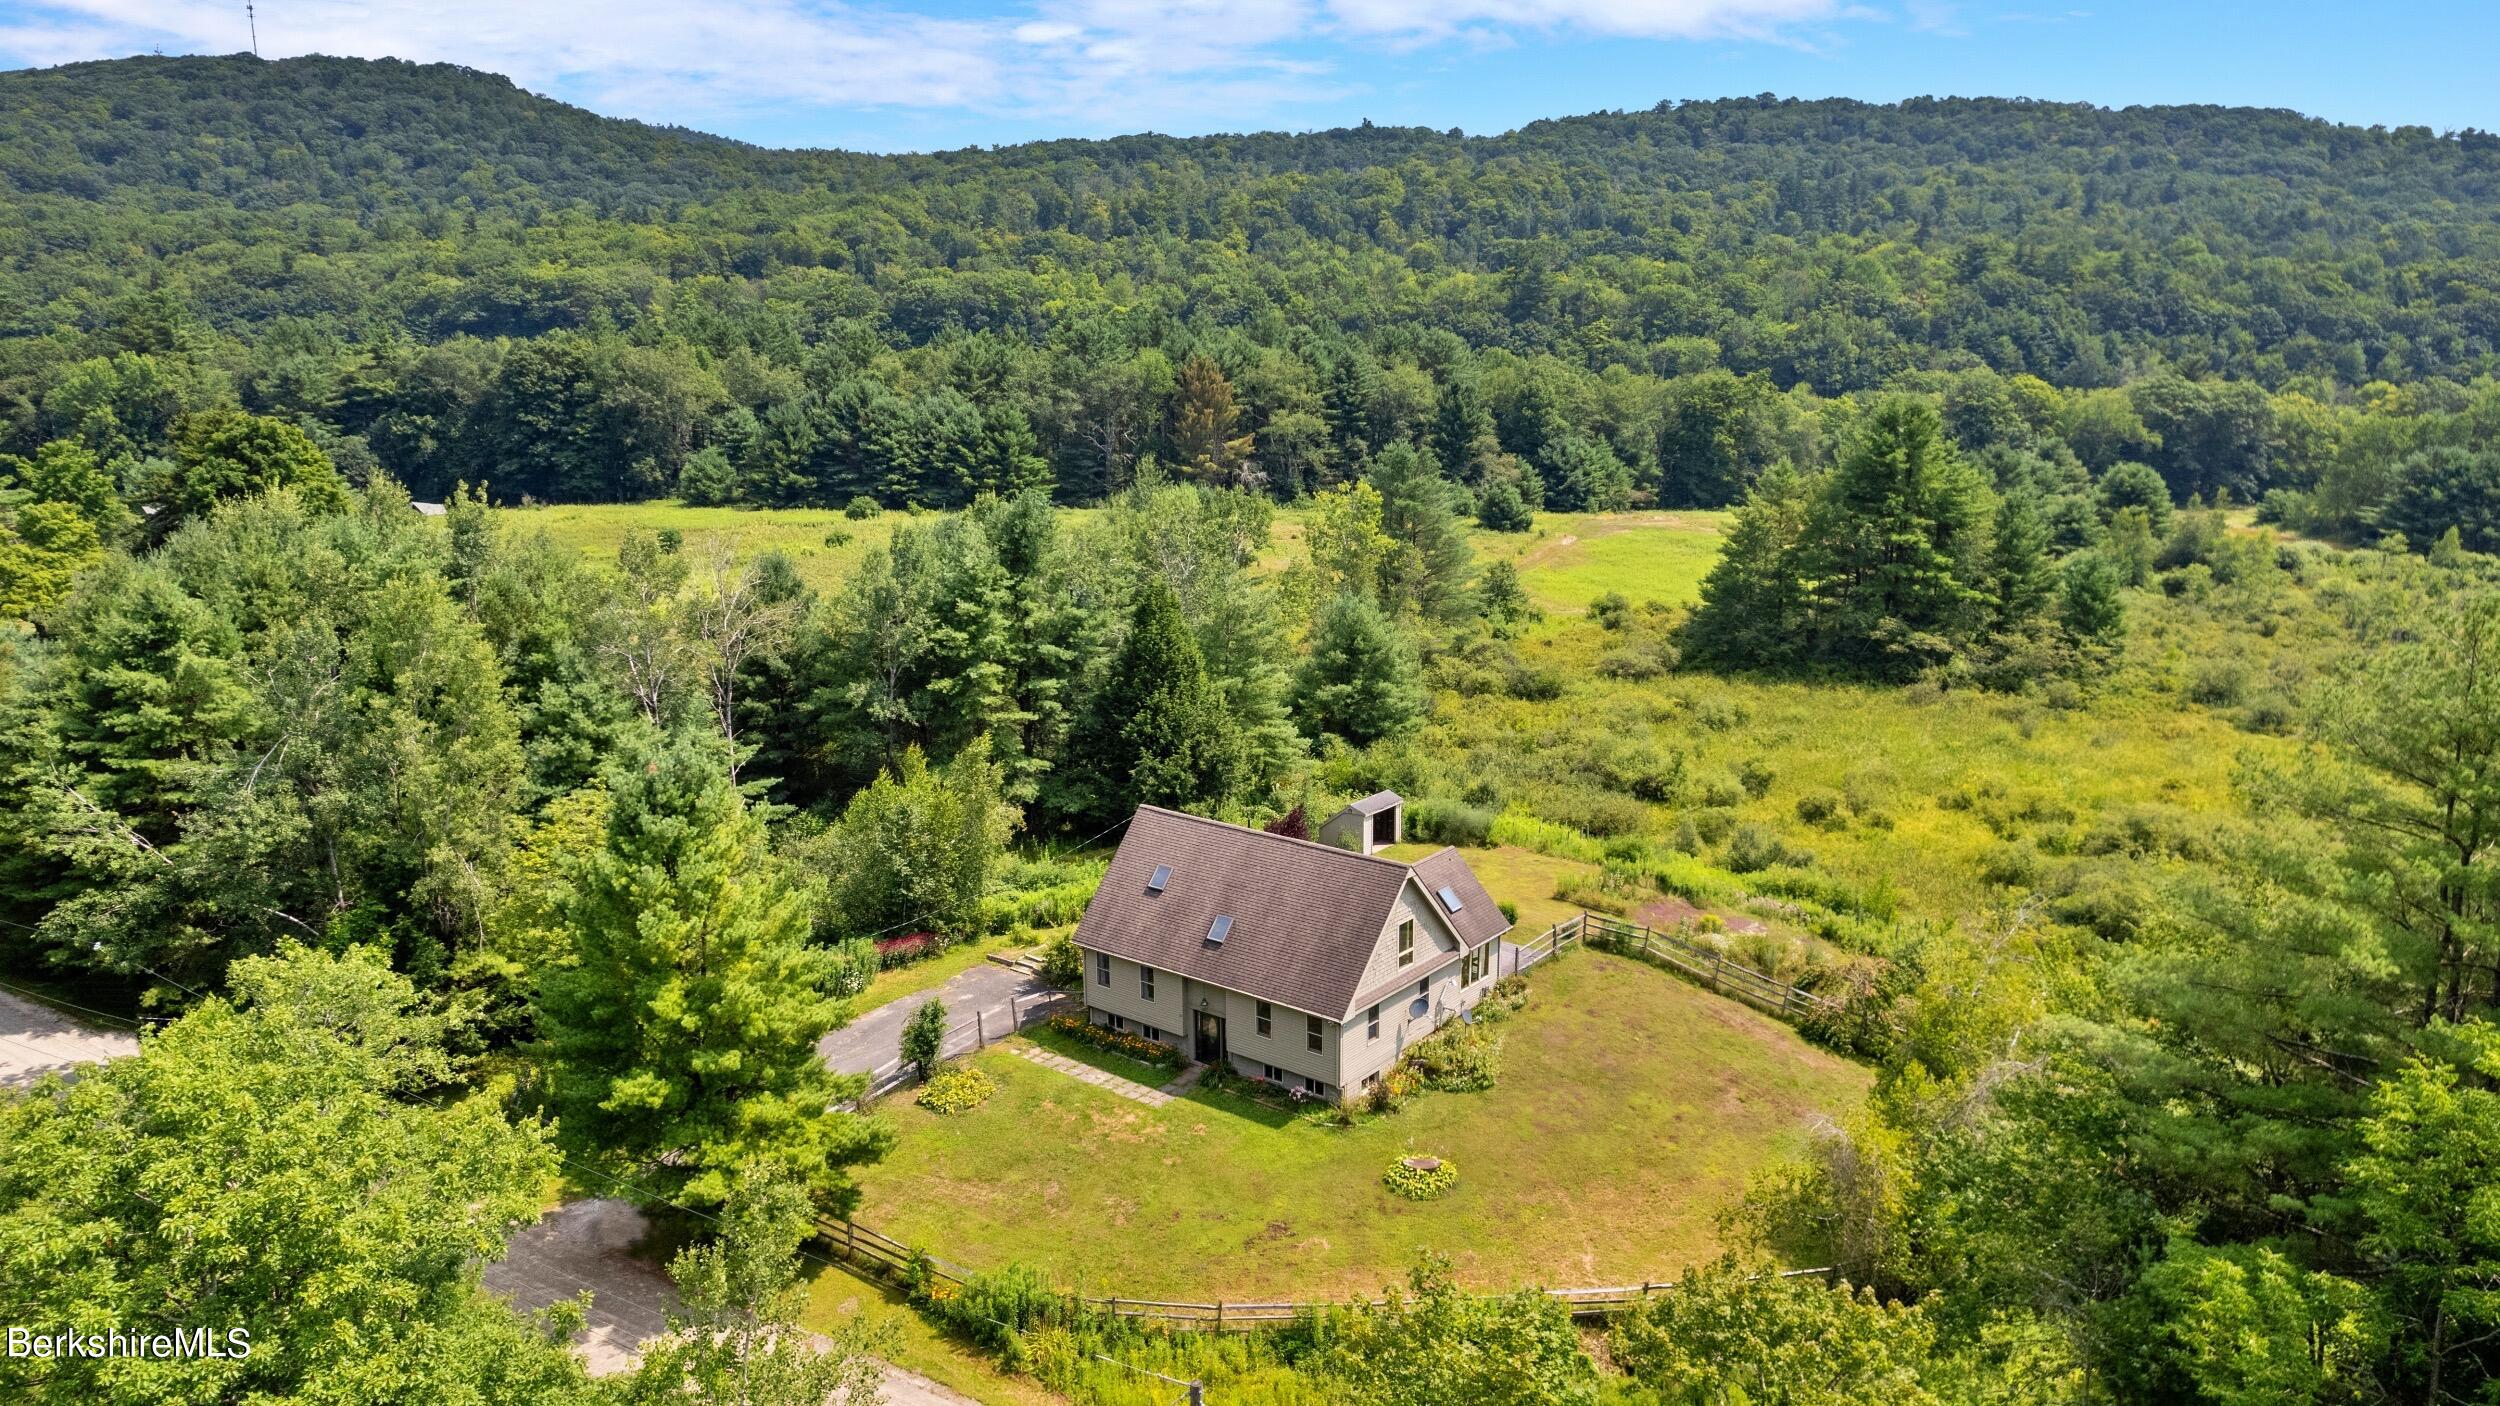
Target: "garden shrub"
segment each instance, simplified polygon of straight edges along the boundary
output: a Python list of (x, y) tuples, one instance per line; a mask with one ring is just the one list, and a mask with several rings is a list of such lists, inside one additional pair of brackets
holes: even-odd
[(964, 1066), (943, 1068), (920, 1089), (914, 1100), (918, 1105), (940, 1114), (950, 1115), (968, 1111), (979, 1106), (996, 1092), (997, 1085), (984, 1071)]
[(1603, 844), (1578, 831), (1513, 809), (1496, 816), (1489, 830), (1489, 840), (1496, 845), (1512, 845), (1553, 857), (1579, 860), (1590, 863), (1603, 863), (1604, 857)]
[(874, 941), (863, 937), (839, 940), (829, 946), (830, 967), (826, 985), (828, 994), (847, 999), (863, 993), (882, 966), (881, 955)]
[(1629, 915), (1637, 895), (1623, 894), (1605, 883), (1601, 875), (1568, 874), (1559, 880), (1553, 895), (1556, 900), (1578, 908), (1619, 916)]
[(1812, 854), (1790, 847), (1775, 834), (1764, 827), (1747, 824), (1738, 826), (1728, 842), (1725, 867), (1738, 874), (1749, 874), (1776, 866), (1803, 868), (1813, 864)]
[(1551, 702), (1561, 697), (1567, 686), (1567, 678), (1560, 671), (1521, 663), (1513, 666), (1506, 675), (1504, 690), (1517, 700), (1533, 702)]
[(1010, 1354), (1018, 1349), (1013, 1335), (1048, 1325), (1066, 1325), (1082, 1318), (1081, 1307), (1049, 1283), (1039, 1270), (1017, 1263), (999, 1270), (971, 1274), (950, 1292), (941, 1283), (924, 1296), (923, 1308), (944, 1327), (963, 1339), (993, 1351)]
[(1495, 813), (1484, 808), (1434, 799), (1414, 801), (1407, 809), (1407, 824), (1414, 837), (1420, 841), (1469, 848), (1481, 848), (1490, 841), (1495, 825)]
[(1593, 664), (1596, 672), (1605, 677), (1630, 681), (1642, 681), (1656, 678), (1668, 672), (1673, 663), (1654, 645), (1634, 644), (1604, 651)]
[(1393, 1194), (1417, 1201), (1436, 1199), (1455, 1186), (1457, 1179), (1455, 1164), (1445, 1159), (1421, 1158), (1411, 1159), (1428, 1164), (1424, 1166), (1410, 1166), (1410, 1158), (1402, 1157), (1393, 1161), (1384, 1174), (1383, 1183)]
[(1738, 779), (1746, 794), (1756, 799), (1766, 796), (1776, 779), (1776, 771), (1765, 758), (1748, 758), (1739, 769)]
[(1995, 846), (1981, 860), (1980, 873), (1983, 880), (1993, 885), (2027, 890), (2037, 884), (2040, 869), (2038, 851), (2032, 846), (2005, 841)]
[(1580, 786), (1558, 785), (1539, 789), (1533, 801), (1536, 813), (1555, 823), (1590, 836), (1611, 837), (1637, 834), (1647, 826), (1649, 815), (1643, 804), (1609, 791)]
[(1074, 944), (1070, 935), (1063, 933), (1053, 937), (1042, 949), (1037, 973), (1044, 982), (1059, 989), (1072, 991), (1080, 989), (1083, 983), (1083, 953)]
[(1501, 1038), (1483, 1025), (1458, 1022), (1447, 1025), (1408, 1049), (1399, 1064), (1410, 1071), (1423, 1088), (1441, 1092), (1474, 1092), (1493, 1088), (1497, 1077)]
[(1801, 795), (1795, 803), (1796, 813), (1801, 821), (1830, 829), (1841, 821), (1844, 803), (1840, 794), (1826, 790), (1814, 790)]
[(2233, 661), (2208, 661), (2200, 666), (2187, 684), (2186, 695), (2190, 701), (2210, 707), (2230, 707), (2242, 702), (2247, 686), (2247, 676), (2244, 667)]

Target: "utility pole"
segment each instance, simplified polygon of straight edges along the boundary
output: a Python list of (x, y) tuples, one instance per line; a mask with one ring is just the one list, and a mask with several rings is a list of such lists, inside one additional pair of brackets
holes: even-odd
[(258, 57), (256, 15), (254, 0), (247, 0), (247, 23), (250, 29), (251, 50), (256, 58)]

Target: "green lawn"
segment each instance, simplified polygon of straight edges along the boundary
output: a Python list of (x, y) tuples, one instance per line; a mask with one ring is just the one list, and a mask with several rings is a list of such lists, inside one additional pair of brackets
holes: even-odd
[(1518, 565), (1524, 587), (1534, 603), (1554, 616), (1579, 616), (1598, 597), (1616, 592), (1633, 603), (1689, 604), (1698, 599), (1699, 583), (1718, 556), (1726, 513), (1684, 511), (1617, 514), (1538, 515), (1536, 530), (1531, 534), (1471, 533), (1471, 541), (1482, 561), (1509, 560)]
[[(881, 1106), (901, 1134), (894, 1152), (863, 1176), (862, 1222), (976, 1268), (1025, 1260), (1091, 1292), (1198, 1299), (1331, 1295), (1378, 1290), (1428, 1248), (1452, 1255), (1464, 1280), (1481, 1286), (1606, 1284), (1670, 1277), (1715, 1248), (1714, 1215), (1761, 1165), (1797, 1150), (1814, 1120), (1853, 1106), (1870, 1082), (1865, 1071), (1808, 1045), (1787, 1029), (1652, 970), (1600, 954), (1578, 952), (1535, 974), (1531, 1007), (1508, 1025), (1501, 1086), (1484, 1094), (1426, 1096), (1401, 1113), (1342, 1131), (1274, 1117), (1218, 1095), (1192, 1096), (1157, 1110), (1119, 1099), (1001, 1050), (976, 1057), (1001, 1091), (976, 1113), (941, 1119), (897, 1098)], [(1443, 1200), (1418, 1205), (1389, 1195), (1378, 1181), (1389, 1160), (1412, 1151), (1454, 1159), (1462, 1180)]]
[(618, 545), (630, 529), (653, 533), (672, 528), (682, 533), (690, 545), (716, 533), (731, 538), (742, 555), (777, 549), (789, 556), (802, 578), (821, 591), (832, 589), (872, 548), (888, 542), (897, 524), (914, 520), (906, 514), (888, 513), (867, 520), (849, 520), (836, 510), (697, 507), (667, 500), (637, 503), (547, 505), (499, 510), (506, 529), (522, 533), (543, 531), (554, 541), (602, 562), (613, 562)]

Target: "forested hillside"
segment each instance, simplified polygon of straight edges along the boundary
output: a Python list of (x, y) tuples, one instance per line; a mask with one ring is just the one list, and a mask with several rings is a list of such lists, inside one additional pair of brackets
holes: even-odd
[[(596, 117), (448, 67), (149, 58), (0, 77), (0, 990), (147, 1032), (127, 1059), (0, 1097), (0, 1321), (99, 1329), (187, 1313), (255, 1335), (249, 1360), (0, 1362), (0, 1388), (48, 1402), (485, 1399), (528, 1405), (825, 1398), (868, 1348), (966, 1363), (1005, 1399), (1150, 1406), (1194, 1378), (1225, 1406), (2256, 1405), (2500, 1400), (2500, 340), (2500, 143), (2242, 110), (1733, 100), (1555, 121), (1496, 138), (1402, 130), (1066, 143), (909, 157), (777, 152)], [(945, 1010), (899, 1006), (1014, 946), (1064, 986), (1085, 966), (1068, 938), (1126, 818), (1147, 803), (1292, 834), (1377, 789), (1403, 794), (1411, 839), (1459, 849), (1519, 931), (1594, 911), (1654, 925), (1713, 975), (1680, 987), (1644, 941), (1558, 955), (1348, 1106), (1309, 1110), (1237, 1072), (1149, 1105), (1000, 1050), (948, 1061)], [(560, 1175), (567, 1195), (628, 1196), (698, 1241), (672, 1268), (699, 1322), (604, 1383), (562, 1350), (573, 1312), (517, 1317), (480, 1285)], [(1267, 1275), (1406, 1275), (1413, 1293), (1260, 1334), (1172, 1334), (1085, 1310), (1048, 1271), (1064, 1224), (1114, 1258), (1163, 1216)], [(945, 1237), (903, 1275), (927, 1331), (867, 1344), (850, 1280), (793, 1281), (808, 1228), (882, 1198)], [(1614, 1215), (1722, 1252), (1641, 1295), (1594, 1345), (1524, 1275), (1593, 1272)], [(1487, 1108), (1509, 1038), (1530, 1113), (1430, 1156), (1457, 1223), (1394, 1200), (1434, 1109)], [(829, 1067), (818, 1042), (872, 1006), (925, 1086), (918, 1111), (856, 1105), (875, 1057)], [(1372, 1226), (1555, 1236), (1387, 1265)], [(1181, 1148), (1230, 1148), (1225, 1206), (1172, 1210)], [(1075, 1066), (1162, 1084), (1168, 1052), (1125, 1032)], [(1730, 964), (1753, 969), (1790, 1029), (1723, 999)], [(1389, 1146), (1350, 1182), (1313, 1151)]]
[(1421, 440), (1471, 489), (1507, 475), (1561, 507), (1732, 503), (1773, 460), (1811, 469), (1839, 431), (1831, 397), (1904, 386), (1956, 400), (1964, 448), (2048, 434), (2098, 472), (2123, 459), (2153, 463), (2180, 493), (2282, 494), (2286, 518), (2335, 531), (2368, 529), (2390, 492), (2385, 451), (2453, 437), (2418, 421), (2459, 408), (2500, 342), (2500, 150), (2488, 135), (2350, 129), (2270, 110), (2127, 109), (1990, 100), (1870, 104), (1739, 99), (1551, 121), (1493, 138), (1394, 128), (1177, 140), (1143, 137), (901, 157), (771, 151), (594, 116), (448, 66), (239, 58), (138, 59), (0, 76), (0, 170), (15, 218), (0, 236), (0, 450), (78, 436), (107, 458), (161, 455), (174, 417), (224, 403), (301, 423), (354, 478), (385, 471), (428, 498), (480, 481), (501, 498), (934, 503), (1040, 482), (1079, 502), (1120, 487), (1144, 454), (1289, 496), (1353, 476), (1389, 442)]

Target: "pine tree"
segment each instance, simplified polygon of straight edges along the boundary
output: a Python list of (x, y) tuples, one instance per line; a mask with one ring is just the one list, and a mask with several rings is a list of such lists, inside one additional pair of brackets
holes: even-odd
[(1124, 817), (1141, 803), (1187, 809), (1225, 800), (1236, 787), (1243, 762), (1196, 641), (1169, 585), (1159, 578), (1149, 579), (1134, 608), (1127, 633), (1088, 712), (1086, 724), (1072, 748), (1090, 800), (1087, 813), (1100, 824)]
[(1993, 630), (2000, 635), (2023, 634), (2042, 622), (2056, 599), (2058, 579), (2049, 555), (2048, 532), (2033, 494), (2025, 491), (2008, 494), (1999, 503), (1989, 555), (1988, 580), (1993, 607)]
[(1378, 608), (1360, 596), (1346, 594), (1335, 597), (1322, 611), (1315, 628), (1311, 652), (1297, 679), (1297, 709), (1313, 732), (1334, 734), (1361, 745), (1408, 729), (1423, 716), (1428, 704), (1413, 646)]
[(1464, 483), (1478, 481), (1489, 458), (1499, 452), (1493, 417), (1470, 381), (1454, 376), (1439, 387), (1428, 446), (1443, 469)]
[(1229, 380), (1215, 362), (1203, 355), (1190, 357), (1178, 371), (1179, 402), (1175, 412), (1173, 439), (1177, 459), (1184, 472), (1219, 486), (1233, 486), (1253, 447), (1252, 437), (1233, 433), (1242, 413)]
[(1896, 678), (1951, 658), (1972, 641), (1985, 623), (1984, 559), (1990, 504), (1977, 475), (1946, 443), (1935, 407), (1921, 398), (1897, 395), (1872, 411), (1855, 447), (1834, 471), (1808, 516), (1801, 551), (1813, 589), (1813, 631), (1818, 652), (1832, 661), (1872, 674)]
[(1428, 458), (1403, 442), (1389, 446), (1378, 456), (1365, 480), (1380, 494), (1382, 530), (1402, 547), (1387, 563), (1380, 576), (1381, 604), (1395, 612), (1411, 612), (1436, 620), (1455, 620), (1468, 613), (1472, 557), (1459, 516), (1463, 495)]
[(579, 866), (565, 911), (573, 960), (543, 975), (537, 1002), (541, 1062), (562, 1140), (577, 1156), (624, 1171), (639, 1196), (698, 1205), (719, 1205), (744, 1165), (769, 1167), (801, 1184), (829, 1211), (844, 1211), (856, 1197), (843, 1169), (881, 1154), (888, 1135), (873, 1123), (836, 1109), (860, 1082), (833, 1074), (816, 1054), (816, 1042), (840, 1021), (841, 1005), (823, 990), (831, 958), (808, 943), (809, 917), (803, 895), (786, 881), (769, 852), (762, 822), (748, 810), (717, 756), (718, 743), (679, 740), (636, 748), (606, 775), (611, 799), (605, 844)]
[(1763, 474), (1731, 523), (1721, 553), (1700, 586), (1701, 601), (1681, 634), (1685, 656), (1696, 662), (1731, 668), (1761, 668), (1796, 662), (1803, 653), (1807, 594), (1798, 552), (1808, 513), (1808, 495), (1802, 479), (1783, 462)]

